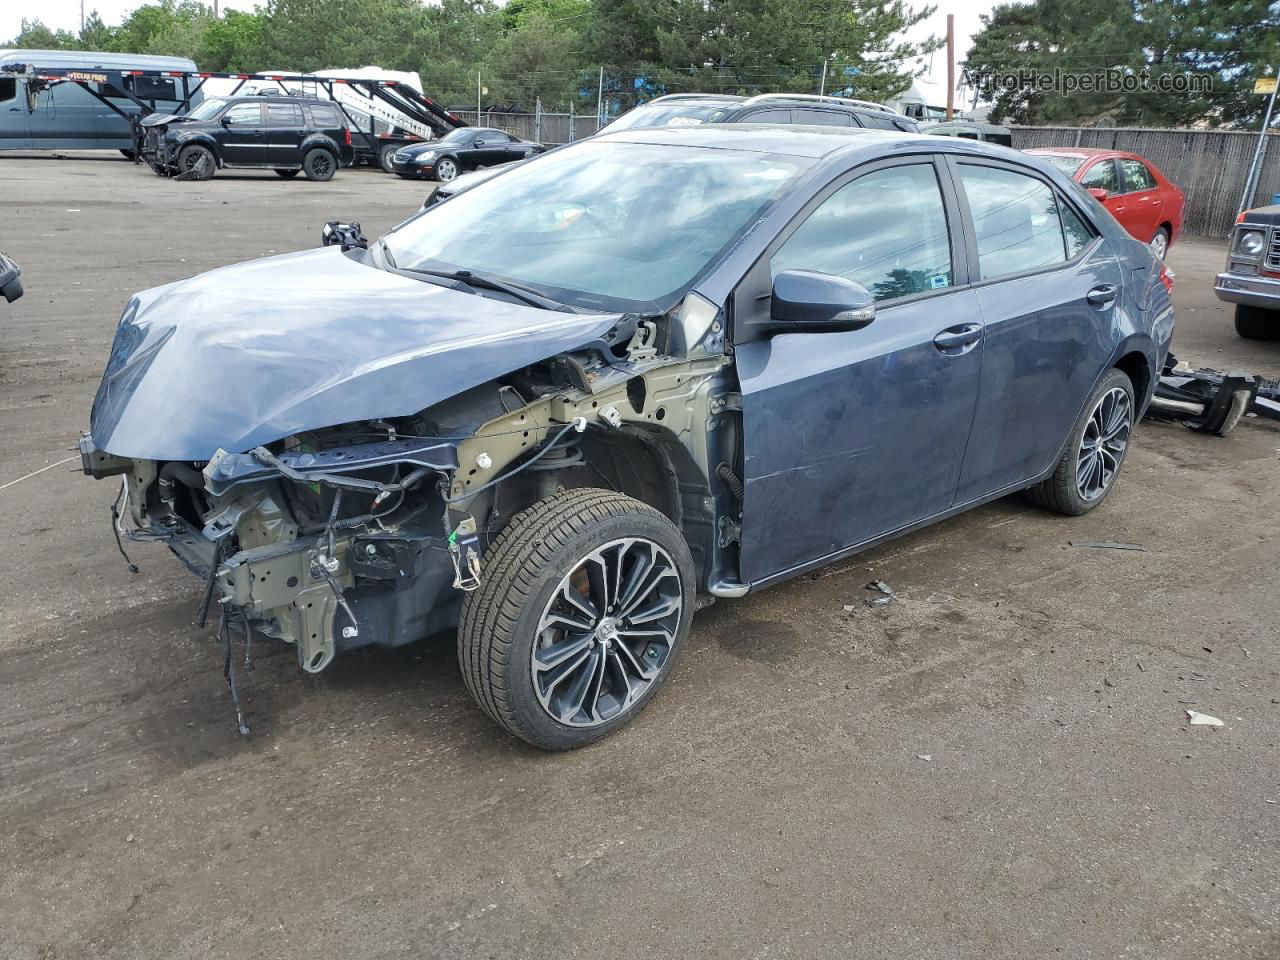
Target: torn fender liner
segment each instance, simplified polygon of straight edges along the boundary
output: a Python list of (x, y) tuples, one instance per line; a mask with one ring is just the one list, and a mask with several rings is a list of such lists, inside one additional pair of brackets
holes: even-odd
[(490, 379), (602, 337), (618, 319), (618, 315), (583, 315), (552, 312), (422, 282), (364, 265), (330, 247), (239, 264), (138, 294), (123, 314), (91, 413), (91, 438), (99, 450), (134, 459), (202, 461), (221, 448), (238, 453), (304, 431), (361, 420), (407, 416)]

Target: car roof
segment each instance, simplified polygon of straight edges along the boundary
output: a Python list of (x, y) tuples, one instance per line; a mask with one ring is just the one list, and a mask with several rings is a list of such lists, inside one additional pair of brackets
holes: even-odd
[(741, 150), (818, 159), (839, 153), (875, 152), (886, 153), (900, 148), (917, 149), (924, 143), (936, 151), (1009, 158), (1010, 149), (982, 141), (965, 140), (952, 137), (934, 137), (894, 130), (803, 125), (777, 125), (742, 123), (718, 123), (693, 126), (636, 128), (610, 133), (604, 130), (590, 140)]
[(320, 103), (331, 103), (333, 102), (322, 98), (279, 94), (250, 94), (246, 95), (211, 97), (209, 99), (219, 99), (237, 102), (261, 102), (266, 101), (315, 104)]

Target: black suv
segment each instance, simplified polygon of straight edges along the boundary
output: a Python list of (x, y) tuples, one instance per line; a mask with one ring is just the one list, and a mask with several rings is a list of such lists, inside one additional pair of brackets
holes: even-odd
[(292, 178), (302, 171), (309, 180), (326, 181), (332, 178), (339, 165), (349, 165), (353, 158), (351, 135), (337, 106), (330, 101), (288, 96), (210, 97), (182, 115), (152, 115), (140, 121), (143, 129), (143, 157), (159, 175), (177, 174), (192, 179), (210, 179), (218, 167), (271, 168), (281, 177)]
[(603, 128), (609, 132), (642, 127), (678, 126), (706, 123), (737, 123), (792, 124), (881, 129), (912, 133), (920, 132), (915, 121), (881, 104), (841, 97), (787, 93), (765, 94), (749, 97), (696, 93), (665, 95), (636, 107)]

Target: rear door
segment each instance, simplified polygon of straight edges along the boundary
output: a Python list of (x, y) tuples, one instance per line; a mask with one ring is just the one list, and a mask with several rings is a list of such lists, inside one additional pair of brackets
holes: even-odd
[(981, 317), (974, 291), (955, 283), (966, 274), (965, 250), (947, 169), (930, 156), (919, 155), (855, 170), (824, 189), (751, 270), (734, 295), (735, 323), (768, 310), (772, 278), (784, 269), (808, 269), (852, 279), (867, 288), (877, 300), (877, 316), (869, 326), (856, 331), (782, 334), (741, 343), (735, 348), (743, 402), (745, 494), (741, 551), (743, 577), (757, 583), (946, 511), (952, 505), (978, 391), (982, 353)]
[(1127, 210), (1128, 221), (1125, 225), (1131, 235), (1143, 242), (1150, 243), (1162, 216), (1162, 198), (1155, 178), (1140, 160), (1133, 158), (1120, 158), (1118, 162)]
[(262, 106), (261, 102), (239, 102), (232, 105), (223, 113), (220, 120), (223, 130), (214, 136), (222, 145), (224, 162), (233, 165), (252, 165), (264, 163)]
[(300, 145), (308, 131), (301, 104), (284, 101), (273, 101), (265, 104), (265, 117), (259, 162), (286, 167), (296, 166), (301, 163)]
[(977, 160), (953, 161), (977, 269), (976, 291), (985, 329), (982, 378), (972, 436), (965, 457), (956, 498), (958, 505), (1012, 488), (1047, 471), (1059, 454), (1089, 392), (1106, 365), (1117, 342), (1113, 313), (1121, 291), (1121, 268), (1114, 253), (1064, 197), (1039, 173), (1008, 162)]

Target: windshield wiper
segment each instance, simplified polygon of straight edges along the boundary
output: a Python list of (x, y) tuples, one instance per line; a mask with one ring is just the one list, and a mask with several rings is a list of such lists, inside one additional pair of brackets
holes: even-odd
[(522, 286), (475, 273), (469, 270), (443, 271), (439, 270), (402, 268), (402, 273), (417, 274), (458, 281), (470, 287), (505, 293), (529, 305), (544, 309), (562, 312), (576, 312), (570, 306), (540, 294)]

